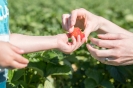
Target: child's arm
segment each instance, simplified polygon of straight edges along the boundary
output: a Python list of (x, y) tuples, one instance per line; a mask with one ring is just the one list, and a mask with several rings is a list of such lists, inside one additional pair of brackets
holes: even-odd
[(25, 53), (33, 52), (43, 50), (53, 49), (57, 47), (57, 43), (56, 40), (57, 42), (56, 38), (55, 38), (52, 36), (31, 36), (19, 34), (11, 34), (10, 39), (10, 43), (17, 46), (18, 47), (24, 50)]
[(10, 39), (10, 43), (24, 50), (25, 54), (26, 53), (34, 52), (44, 50), (54, 49), (58, 49), (63, 52), (66, 53), (70, 53), (77, 49), (78, 46), (82, 44), (81, 43), (84, 41), (76, 41), (75, 38), (71, 38), (73, 39), (73, 43), (69, 43), (68, 40), (68, 36), (65, 34), (60, 34), (52, 36), (30, 36), (19, 34), (11, 34)]

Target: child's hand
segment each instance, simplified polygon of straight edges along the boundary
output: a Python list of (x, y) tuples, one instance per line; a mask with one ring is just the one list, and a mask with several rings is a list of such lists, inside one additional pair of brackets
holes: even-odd
[(20, 55), (24, 53), (24, 51), (16, 47), (9, 43), (0, 41), (0, 66), (6, 68), (11, 68), (9, 67), (13, 68), (17, 68), (18, 69), (26, 67), (29, 61), (25, 58)]
[(77, 41), (74, 37), (73, 35), (72, 38), (72, 42), (69, 42), (69, 39), (67, 34), (58, 34), (57, 36), (56, 34), (57, 40), (57, 48), (61, 51), (67, 54), (72, 52), (79, 48), (85, 41), (85, 39), (84, 37), (81, 41), (80, 34), (77, 39)]

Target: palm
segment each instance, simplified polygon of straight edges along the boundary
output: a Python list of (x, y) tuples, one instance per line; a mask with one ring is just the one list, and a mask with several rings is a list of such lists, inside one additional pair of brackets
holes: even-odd
[(74, 26), (77, 27), (82, 28), (80, 29), (85, 29), (85, 18), (83, 17), (78, 17), (76, 20), (76, 22)]

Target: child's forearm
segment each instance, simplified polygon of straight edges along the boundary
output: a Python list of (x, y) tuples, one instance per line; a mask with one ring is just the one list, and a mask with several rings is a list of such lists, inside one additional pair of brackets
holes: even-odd
[(100, 17), (100, 28), (96, 31), (99, 33), (120, 33), (128, 35), (131, 35), (132, 37), (133, 34), (130, 32), (122, 28), (115, 24), (110, 21), (109, 21), (102, 17)]
[(10, 37), (10, 43), (24, 50), (26, 54), (27, 53), (34, 52), (44, 50), (52, 49), (57, 48), (57, 38), (54, 36), (30, 36), (18, 34), (11, 34)]

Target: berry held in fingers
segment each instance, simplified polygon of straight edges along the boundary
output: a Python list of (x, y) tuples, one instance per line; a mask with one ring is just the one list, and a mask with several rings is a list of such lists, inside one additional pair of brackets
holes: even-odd
[(69, 35), (70, 39), (73, 35), (76, 39), (77, 40), (79, 34), (81, 39), (82, 40), (85, 36), (85, 35), (81, 30), (80, 28), (76, 27), (75, 27), (73, 32), (71, 33), (69, 33)]

